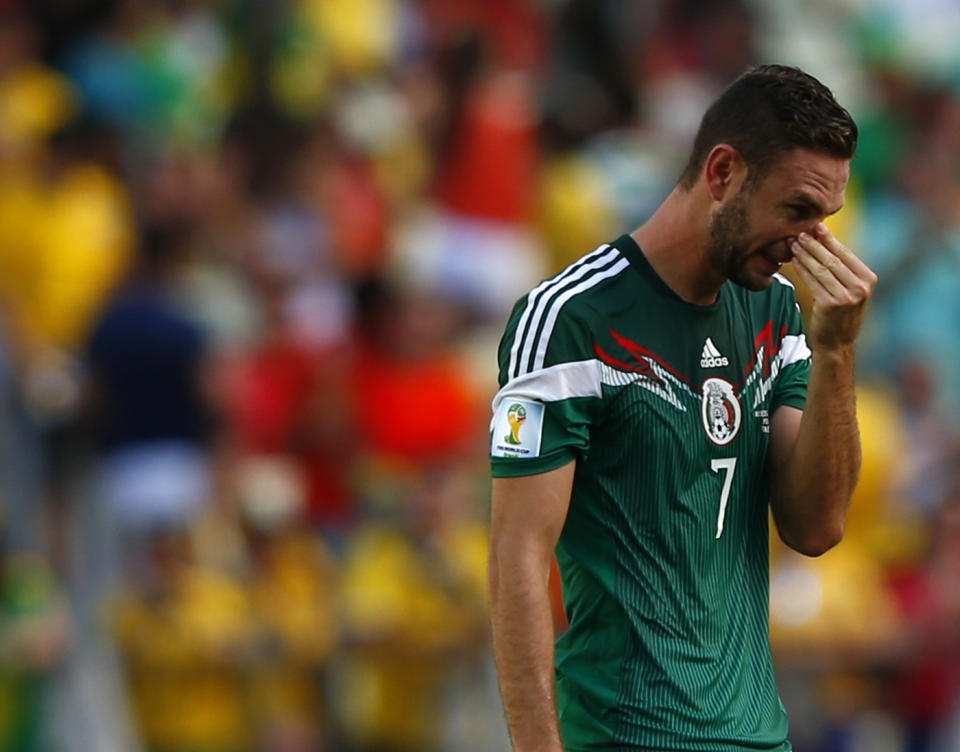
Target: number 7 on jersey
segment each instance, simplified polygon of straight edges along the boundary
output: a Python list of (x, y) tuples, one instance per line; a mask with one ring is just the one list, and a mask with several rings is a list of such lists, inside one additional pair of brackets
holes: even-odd
[(717, 524), (716, 539), (720, 539), (723, 529), (724, 519), (736, 465), (736, 457), (730, 458), (718, 458), (711, 460), (711, 469), (714, 473), (720, 470), (726, 470), (725, 475), (723, 480)]

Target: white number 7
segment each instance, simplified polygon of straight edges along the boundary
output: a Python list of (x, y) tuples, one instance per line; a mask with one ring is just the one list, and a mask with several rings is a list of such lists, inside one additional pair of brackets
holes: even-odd
[(733, 458), (723, 458), (711, 460), (711, 471), (716, 472), (722, 469), (726, 471), (724, 478), (717, 521), (717, 529), (715, 538), (719, 539), (722, 533), (725, 514), (737, 460), (734, 456)]

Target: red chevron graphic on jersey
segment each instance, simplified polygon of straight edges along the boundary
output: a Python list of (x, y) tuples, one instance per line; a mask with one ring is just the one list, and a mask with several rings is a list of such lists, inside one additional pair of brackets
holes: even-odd
[(647, 361), (642, 357), (637, 358), (639, 365), (634, 365), (618, 359), (605, 352), (599, 345), (595, 344), (594, 349), (596, 355), (607, 364), (622, 370), (636, 372), (648, 377), (658, 382), (662, 381), (654, 372)]
[(641, 345), (621, 335), (611, 328), (610, 333), (618, 344), (619, 344), (633, 356), (640, 365), (640, 367), (630, 365), (607, 354), (598, 345), (594, 346), (595, 351), (599, 357), (610, 364), (647, 375), (655, 379), (659, 380), (650, 366), (648, 359), (652, 359), (670, 373), (683, 381), (689, 381), (688, 377), (682, 374), (668, 363)]
[(743, 374), (748, 375), (756, 365), (760, 349), (763, 348), (763, 364), (761, 376), (766, 377), (770, 372), (772, 359), (778, 352), (783, 338), (786, 334), (788, 329), (785, 325), (780, 328), (775, 344), (773, 340), (773, 321), (769, 320), (755, 339), (754, 344), (754, 348), (755, 354), (753, 359), (745, 369)]

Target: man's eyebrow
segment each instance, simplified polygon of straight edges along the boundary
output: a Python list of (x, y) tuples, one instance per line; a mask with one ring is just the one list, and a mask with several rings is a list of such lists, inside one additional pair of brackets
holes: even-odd
[(816, 216), (830, 216), (839, 212), (843, 205), (842, 203), (831, 211), (826, 211), (817, 200), (805, 195), (797, 195), (787, 200), (786, 204), (791, 204), (795, 205), (800, 204), (811, 210)]

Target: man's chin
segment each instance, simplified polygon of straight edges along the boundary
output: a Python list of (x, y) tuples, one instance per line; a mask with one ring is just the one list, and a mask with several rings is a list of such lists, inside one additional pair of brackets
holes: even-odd
[(773, 273), (769, 274), (751, 273), (746, 270), (740, 270), (740, 273), (729, 277), (730, 281), (750, 291), (761, 291), (766, 289), (773, 283)]
[(768, 288), (772, 282), (775, 274), (779, 273), (783, 264), (773, 259), (761, 250), (752, 254), (736, 269), (728, 277), (732, 281), (745, 288), (754, 291), (759, 291)]

